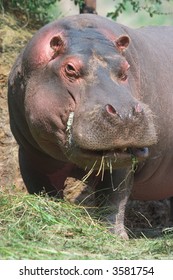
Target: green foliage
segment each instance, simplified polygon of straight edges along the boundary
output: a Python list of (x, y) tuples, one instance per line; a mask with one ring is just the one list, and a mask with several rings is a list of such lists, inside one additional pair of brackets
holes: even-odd
[[(108, 13), (107, 16), (112, 18), (112, 19), (116, 20), (118, 16), (122, 13), (127, 10), (127, 5), (130, 4), (134, 12), (136, 12), (136, 13), (142, 10), (146, 11), (151, 17), (154, 15), (168, 14), (169, 13), (164, 13), (160, 11), (161, 6), (163, 3), (163, 1), (159, 0), (146, 0), (142, 1), (132, 0), (122, 0), (116, 5), (114, 11)], [(166, 0), (168, 1), (170, 0)]]
[(83, 6), (85, 1), (83, 0), (74, 0), (75, 5), (79, 5), (79, 8), (83, 8), (81, 7)]
[(91, 213), (91, 209), (86, 209), (82, 207), (76, 206), (63, 201), (57, 201), (48, 197), (25, 195), (21, 192), (14, 194), (8, 193), (0, 192), (0, 259), (91, 259), (117, 259), (124, 260), (129, 259), (133, 260), (140, 259), (173, 259), (173, 232), (171, 228), (157, 238), (148, 238), (144, 235), (143, 238), (132, 238), (127, 242), (107, 232), (103, 225), (98, 222)]
[(24, 0), (0, 0), (0, 10), (11, 12), (17, 14), (23, 14), (27, 17), (28, 21), (29, 21), (31, 17), (33, 22), (34, 21), (40, 23), (46, 23), (49, 21), (50, 21), (49, 9), (51, 5), (55, 4), (57, 0), (32, 0), (28, 1)]

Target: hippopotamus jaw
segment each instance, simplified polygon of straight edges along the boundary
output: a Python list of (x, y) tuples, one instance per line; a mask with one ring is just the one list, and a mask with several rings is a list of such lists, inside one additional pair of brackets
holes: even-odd
[[(82, 147), (81, 143), (77, 143), (73, 135), (73, 124), (74, 120), (75, 112), (71, 112), (68, 119), (67, 123), (66, 132), (67, 136), (66, 149), (67, 149), (66, 154), (67, 158), (69, 157), (72, 161), (76, 163), (81, 167), (85, 168), (94, 166), (94, 169), (98, 169), (103, 159), (106, 162), (105, 169), (110, 169), (110, 164), (112, 168), (118, 168), (131, 165), (134, 158), (136, 162), (140, 162), (145, 160), (149, 155), (149, 147), (142, 145), (139, 141), (139, 146), (130, 144), (126, 146), (118, 146), (114, 145), (114, 147), (109, 147), (106, 149), (104, 145), (102, 148), (97, 147), (93, 149), (85, 147), (87, 146)], [(155, 138), (149, 140), (153, 142), (147, 142), (148, 146), (155, 143), (156, 139), (156, 134)], [(139, 106), (137, 106), (138, 110), (141, 114), (141, 110), (139, 110)], [(90, 147), (90, 143), (88, 143), (88, 147)]]

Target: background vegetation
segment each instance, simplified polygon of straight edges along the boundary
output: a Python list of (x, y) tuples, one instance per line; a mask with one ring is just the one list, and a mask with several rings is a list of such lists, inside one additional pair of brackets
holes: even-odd
[(31, 21), (33, 21), (39, 23), (46, 23), (50, 21), (51, 19), (51, 15), (49, 14), (49, 10), (52, 5), (53, 5), (58, 1), (56, 0), (32, 0), (28, 1), (24, 0), (0, 0), (0, 4), (1, 10), (5, 12), (7, 11), (16, 15), (19, 15), (19, 17), (24, 16), (26, 17), (28, 22)]
[[(63, 13), (70, 13), (70, 9), (74, 9), (74, 5), (78, 6), (77, 12), (86, 0), (32, 0), (28, 1), (24, 0), (0, 0), (0, 8), (2, 12), (7, 11), (14, 14), (22, 16), (27, 18), (27, 23), (32, 22), (36, 22), (42, 24), (44, 24), (59, 16), (64, 16)], [(111, 9), (107, 11), (106, 15), (114, 20), (116, 20), (122, 14), (128, 15), (132, 14), (140, 20), (139, 16), (143, 15), (156, 18), (161, 20), (161, 22), (164, 21), (173, 15), (173, 7), (171, 10), (171, 1), (173, 6), (173, 0), (164, 0), (166, 1), (158, 0), (115, 0), (98, 0), (97, 3), (98, 11), (100, 11), (101, 6), (105, 8), (107, 5)], [(59, 6), (67, 7), (65, 11), (59, 11)]]

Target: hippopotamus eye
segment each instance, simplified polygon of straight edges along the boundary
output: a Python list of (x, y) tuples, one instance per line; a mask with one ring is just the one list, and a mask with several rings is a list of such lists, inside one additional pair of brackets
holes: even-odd
[(127, 74), (122, 74), (120, 78), (122, 82), (123, 81), (126, 81), (128, 77)]
[(75, 70), (74, 66), (70, 63), (68, 63), (66, 67), (67, 71), (70, 72), (75, 72)]
[(76, 68), (72, 63), (68, 63), (65, 67), (65, 71), (68, 76), (73, 77), (77, 77), (75, 78), (79, 77), (79, 72)]
[(129, 76), (125, 73), (121, 73), (123, 72), (119, 73), (118, 78), (122, 81), (126, 81), (128, 77)]

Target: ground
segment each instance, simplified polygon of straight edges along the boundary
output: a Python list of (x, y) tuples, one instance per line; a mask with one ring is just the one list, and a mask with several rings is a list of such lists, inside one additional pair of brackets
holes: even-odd
[[(4, 192), (12, 186), (16, 186), (11, 189), (16, 192), (26, 192), (25, 188), (20, 175), (18, 163), (18, 148), (10, 130), (7, 103), (7, 81), (10, 70), (16, 58), (23, 46), (25, 46), (27, 42), (31, 37), (34, 31), (18, 24), (16, 19), (6, 14), (4, 14), (0, 16), (0, 190)], [(126, 226), (131, 229), (135, 228), (152, 231), (153, 233), (161, 231), (163, 227), (167, 227), (169, 223), (169, 203), (168, 199), (163, 201), (155, 202), (129, 202), (126, 213)]]
[(17, 21), (10, 16), (5, 14), (0, 16), (0, 186), (8, 186), (12, 184), (18, 186), (22, 186), (22, 181), (20, 178), (17, 158), (18, 148), (10, 130), (9, 123), (8, 111), (7, 102), (7, 82), (9, 73), (12, 66), (17, 55), (20, 51), (22, 46), (24, 46), (31, 35), (28, 31), (19, 27)]

